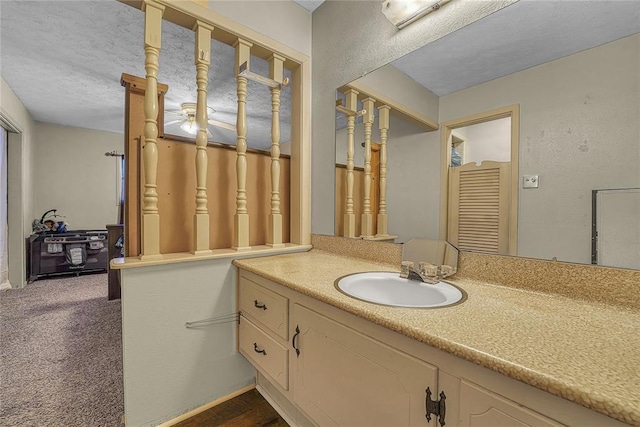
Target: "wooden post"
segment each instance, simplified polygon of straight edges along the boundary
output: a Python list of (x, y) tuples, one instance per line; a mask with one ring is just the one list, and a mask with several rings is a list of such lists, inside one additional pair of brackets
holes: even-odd
[[(344, 228), (343, 235), (346, 237), (356, 237), (356, 226), (354, 210), (354, 198), (353, 194), (354, 188), (354, 144), (354, 140), (355, 122), (356, 116), (349, 114), (347, 117), (347, 130), (348, 134), (347, 141), (347, 156), (346, 189), (346, 211), (344, 217)], [(345, 93), (346, 97), (346, 108), (352, 111), (357, 111), (357, 96), (359, 92), (349, 88)]]
[(207, 148), (208, 139), (207, 130), (208, 121), (207, 98), (208, 74), (210, 63), (211, 35), (213, 27), (200, 21), (196, 21), (194, 28), (195, 33), (195, 56), (197, 92), (196, 121), (198, 129), (196, 137), (196, 212), (194, 216), (194, 246), (191, 252), (198, 254), (209, 252), (209, 217), (207, 205), (207, 167), (208, 163)]
[(151, 0), (145, 0), (143, 4), (145, 15), (145, 23), (144, 34), (146, 82), (144, 110), (145, 118), (143, 156), (145, 179), (143, 206), (141, 259), (160, 258), (160, 225), (158, 205), (157, 180), (157, 171), (158, 155), (157, 146), (158, 126), (157, 122), (158, 114), (158, 100), (157, 77), (159, 65), (159, 56), (161, 45), (161, 35), (162, 17), (165, 7)]
[[(281, 87), (271, 87), (272, 118), (272, 123), (271, 136), (272, 140), (271, 151), (271, 212), (269, 218), (269, 227), (268, 232), (267, 245), (274, 247), (284, 247), (282, 240), (282, 215), (280, 209), (280, 102)], [(269, 60), (270, 66), (270, 78), (278, 82), (282, 82), (284, 77), (284, 68), (283, 66), (285, 58), (274, 53)]]
[(367, 98), (363, 100), (363, 107), (365, 111), (363, 118), (365, 139), (364, 158), (365, 156), (364, 171), (364, 199), (363, 212), (361, 216), (361, 237), (373, 237), (373, 218), (371, 210), (371, 136), (372, 126), (374, 119), (374, 108), (375, 100), (372, 98)]
[(389, 117), (390, 107), (386, 105), (383, 105), (378, 108), (379, 112), (379, 117), (378, 117), (380, 133), (380, 180), (379, 184), (380, 188), (380, 195), (379, 210), (377, 218), (377, 232), (376, 237), (383, 237), (388, 236), (387, 222), (388, 222), (386, 206), (387, 164), (387, 136), (389, 125)]
[(249, 69), (250, 61), (250, 50), (252, 43), (239, 38), (234, 45), (236, 50), (235, 65), (235, 71), (237, 82), (238, 109), (237, 112), (237, 142), (236, 149), (237, 153), (236, 168), (237, 182), (236, 213), (234, 217), (234, 228), (233, 249), (240, 250), (246, 250), (250, 249), (249, 242), (249, 217), (247, 208), (246, 185), (247, 164), (246, 155), (247, 146), (246, 141), (247, 128), (246, 117), (247, 78), (239, 75), (241, 65), (246, 63), (246, 68)]

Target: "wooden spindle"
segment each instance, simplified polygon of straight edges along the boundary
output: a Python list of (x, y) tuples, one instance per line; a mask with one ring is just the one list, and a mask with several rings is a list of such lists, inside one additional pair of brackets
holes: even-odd
[(209, 252), (209, 217), (207, 205), (207, 167), (208, 163), (207, 148), (208, 138), (207, 129), (208, 121), (207, 98), (208, 74), (210, 63), (211, 35), (213, 27), (201, 21), (197, 21), (194, 27), (195, 35), (195, 56), (197, 92), (196, 121), (198, 131), (196, 137), (196, 156), (195, 160), (196, 166), (196, 212), (194, 216), (194, 241), (193, 254), (199, 254)]
[(158, 126), (157, 122), (158, 114), (158, 98), (157, 79), (159, 64), (159, 55), (161, 47), (161, 35), (162, 17), (164, 10), (164, 6), (151, 0), (144, 0), (143, 9), (145, 13), (144, 39), (145, 55), (146, 84), (144, 104), (145, 123), (144, 128), (143, 160), (145, 180), (142, 213), (142, 238), (141, 259), (160, 258), (160, 222), (158, 206), (157, 179), (158, 151), (157, 146)]
[(364, 155), (365, 159), (364, 166), (364, 195), (363, 212), (361, 218), (361, 237), (373, 237), (373, 217), (371, 209), (371, 156), (371, 136), (372, 126), (374, 119), (374, 108), (375, 100), (372, 98), (367, 98), (363, 100), (363, 107), (365, 111), (363, 117), (365, 142)]
[[(269, 227), (268, 232), (267, 245), (274, 247), (283, 247), (282, 236), (282, 215), (280, 209), (280, 102), (281, 87), (271, 87), (272, 118), (272, 123), (271, 136), (272, 140), (271, 151), (271, 212), (269, 218)], [(284, 68), (283, 66), (285, 58), (274, 53), (269, 60), (270, 66), (270, 78), (277, 82), (282, 82), (284, 77)]]
[[(356, 115), (347, 114), (347, 161), (346, 184), (346, 211), (344, 217), (344, 228), (343, 235), (346, 237), (356, 237), (356, 224), (354, 210), (354, 151), (354, 136)], [(346, 108), (352, 111), (357, 111), (357, 96), (359, 92), (349, 88), (345, 93), (346, 97)]]
[(246, 64), (246, 69), (249, 69), (250, 61), (250, 53), (251, 43), (239, 38), (234, 45), (236, 50), (235, 65), (235, 71), (237, 82), (237, 94), (238, 100), (237, 121), (236, 125), (237, 129), (237, 141), (236, 150), (237, 154), (236, 165), (237, 186), (236, 207), (236, 213), (234, 217), (234, 229), (233, 248), (237, 250), (246, 250), (250, 249), (249, 242), (249, 218), (247, 206), (246, 185), (247, 165), (246, 152), (247, 148), (246, 139), (247, 130), (246, 117), (247, 78), (239, 75), (241, 65)]
[(387, 176), (387, 143), (389, 124), (389, 117), (390, 107), (386, 105), (383, 105), (378, 108), (379, 112), (379, 118), (378, 116), (380, 135), (380, 176), (379, 185), (380, 195), (379, 210), (377, 218), (377, 232), (376, 237), (383, 237), (388, 236), (388, 230), (387, 226), (388, 220), (386, 206), (387, 208), (386, 198)]

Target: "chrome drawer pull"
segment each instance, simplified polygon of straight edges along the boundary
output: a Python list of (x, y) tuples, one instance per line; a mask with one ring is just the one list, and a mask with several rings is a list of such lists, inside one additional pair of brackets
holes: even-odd
[(258, 300), (254, 300), (254, 305), (256, 308), (260, 308), (264, 310), (267, 310), (267, 306), (264, 304), (258, 302)]
[(264, 349), (260, 350), (259, 351), (257, 343), (254, 343), (254, 350), (256, 353), (260, 353), (266, 356), (267, 354), (265, 350)]

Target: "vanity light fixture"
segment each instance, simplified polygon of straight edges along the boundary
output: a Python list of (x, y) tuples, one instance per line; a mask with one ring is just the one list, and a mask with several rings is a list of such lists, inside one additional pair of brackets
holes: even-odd
[(382, 12), (388, 20), (394, 24), (399, 30), (413, 22), (430, 13), (439, 9), (445, 4), (452, 0), (441, 0), (434, 3), (433, 0), (385, 0), (382, 4)]

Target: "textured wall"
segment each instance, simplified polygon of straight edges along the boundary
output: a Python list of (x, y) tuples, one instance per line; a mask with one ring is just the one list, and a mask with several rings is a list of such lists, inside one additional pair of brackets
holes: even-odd
[(9, 134), (8, 147), (8, 211), (9, 233), (8, 237), (9, 279), (12, 287), (24, 287), (26, 277), (25, 252), (25, 238), (31, 234), (31, 218), (33, 214), (33, 181), (31, 175), (33, 161), (32, 148), (34, 136), (34, 123), (30, 114), (6, 83), (4, 79), (1, 80), (0, 94), (0, 112), (18, 128), (21, 134)]
[(535, 67), (440, 98), (440, 119), (445, 121), (519, 102), (521, 110), (520, 131), (520, 174), (540, 174), (540, 189), (519, 190), (518, 256), (550, 259), (554, 256), (563, 261), (590, 263), (591, 235), (591, 190), (597, 189), (640, 186), (640, 113), (638, 109), (640, 102), (640, 59), (640, 34), (630, 37)]
[(313, 13), (312, 59), (313, 98), (312, 103), (312, 231), (316, 233), (333, 234), (334, 209), (335, 115), (335, 89), (411, 51), (515, 2), (511, 0), (489, 1), (461, 1), (452, 3), (399, 31), (381, 14), (381, 1), (327, 1)]
[(289, 0), (251, 1), (229, 1), (209, 0), (209, 8), (229, 18), (265, 35), (270, 38), (293, 48), (306, 55), (311, 57), (311, 12)]
[(116, 190), (116, 158), (103, 156), (105, 152), (116, 150), (122, 154), (124, 150), (124, 134), (86, 129), (40, 122), (36, 122), (34, 144), (34, 218), (38, 218), (49, 209), (58, 209), (58, 214), (64, 215), (71, 229), (105, 229), (106, 224), (117, 224), (118, 212)]

